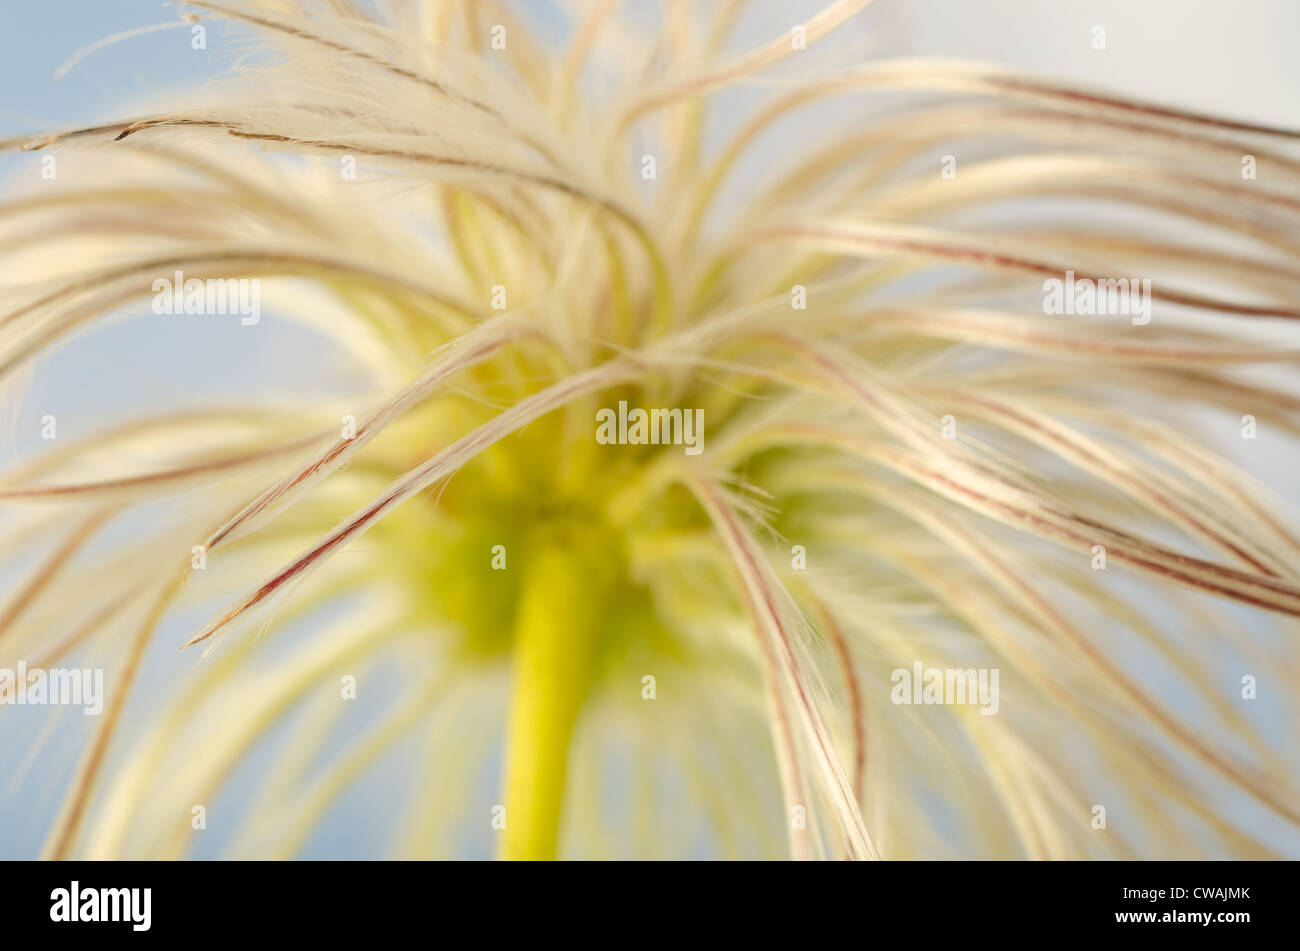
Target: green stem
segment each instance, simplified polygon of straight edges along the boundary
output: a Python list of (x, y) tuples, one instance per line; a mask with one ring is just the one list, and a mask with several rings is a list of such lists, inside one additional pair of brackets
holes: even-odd
[(590, 687), (600, 620), (593, 566), (571, 546), (552, 542), (537, 553), (530, 553), (516, 618), (515, 681), (508, 731), (505, 783), (506, 824), (501, 853), (507, 860), (551, 860), (556, 858), (563, 807), (569, 747), (576, 721)]

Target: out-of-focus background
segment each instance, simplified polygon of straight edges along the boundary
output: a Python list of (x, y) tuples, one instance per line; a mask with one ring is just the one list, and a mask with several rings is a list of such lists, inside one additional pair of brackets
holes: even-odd
[[(849, 63), (882, 56), (942, 54), (989, 61), (1242, 119), (1300, 127), (1300, 59), (1294, 48), (1300, 33), (1300, 4), (1294, 0), (878, 0), (823, 50), (828, 62)], [(187, 28), (152, 31), (92, 53), (58, 81), (54, 71), (85, 46), (122, 30), (176, 21), (176, 10), (156, 0), (0, 0), (0, 138), (135, 115), (152, 97), (219, 76), (243, 54), (210, 29), (206, 50), (193, 50)], [(21, 403), (7, 389), (0, 396), (0, 464), (38, 447), (33, 421), (48, 412), (60, 416), (60, 436), (92, 432), (99, 421), (139, 406), (144, 394), (166, 392), (199, 406), (213, 391), (189, 386), (197, 366), (220, 364), (227, 372), (216, 384), (224, 392), (311, 392), (320, 382), (310, 371), (318, 341), (268, 319), (256, 347), (234, 322), (211, 322), (183, 335), (125, 320), (101, 334), (71, 342), (40, 367)], [(91, 722), (68, 724), (46, 737), (45, 709), (0, 710), (0, 859), (37, 856)], [(310, 857), (370, 857), (386, 839), (386, 811), (373, 806), (405, 776), (401, 756), (391, 756), (348, 794), (308, 846)], [(756, 0), (733, 41), (737, 49), (780, 35), (824, 5), (825, 0)], [(159, 637), (147, 672), (155, 684), (197, 662), (197, 654), (175, 652), (196, 619), (187, 613), (172, 618)], [(1240, 460), (1265, 482), (1294, 496), (1294, 464), (1283, 455), (1262, 450), (1253, 460)], [(519, 0), (515, 5), (548, 33), (563, 32), (567, 11), (585, 5), (557, 0)], [(0, 155), (0, 178), (7, 189), (40, 179), (40, 156), (35, 154)], [(193, 853), (201, 857), (221, 855), (226, 840), (216, 825)], [(297, 347), (292, 365), (271, 360), (285, 346)], [(1095, 27), (1105, 28), (1105, 50), (1092, 48)], [(655, 0), (626, 0), (646, 8), (642, 16), (654, 16)], [(254, 769), (240, 772), (238, 782), (253, 783)], [(467, 854), (478, 854), (483, 846), (469, 842)]]
[[(1177, 103), (1263, 121), (1294, 122), (1300, 112), (1294, 93), (1300, 72), (1294, 47), (1300, 31), (1300, 5), (1288, 0), (910, 0), (879, 0), (844, 31), (879, 54), (944, 54), (978, 58), (1092, 82)], [(62, 80), (53, 82), (53, 71), (82, 47), (119, 31), (174, 20), (176, 11), (159, 0), (47, 0), (41, 4), (8, 0), (0, 5), (0, 115), (6, 133), (33, 130), (102, 117), (152, 91), (214, 75), (223, 63), (222, 50), (192, 51), (185, 28), (144, 36), (89, 56)], [(821, 0), (756, 0), (738, 40), (776, 35), (822, 6)], [(565, 21), (564, 11), (585, 6), (563, 0), (518, 0), (516, 5), (550, 28)], [(1106, 51), (1092, 50), (1092, 27), (1106, 27)], [(707, 10), (711, 0), (687, 0)], [(658, 0), (638, 0), (650, 9)]]

